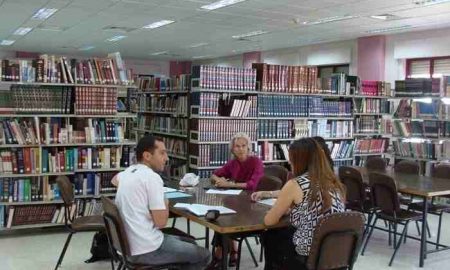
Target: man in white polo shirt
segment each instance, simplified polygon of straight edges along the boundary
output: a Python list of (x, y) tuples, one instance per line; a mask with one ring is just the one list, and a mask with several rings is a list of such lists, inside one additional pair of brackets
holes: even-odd
[(139, 140), (136, 150), (137, 164), (131, 166), (116, 176), (112, 182), (119, 185), (115, 201), (123, 219), (132, 255), (130, 260), (135, 263), (157, 265), (171, 263), (186, 263), (182, 269), (196, 270), (205, 268), (211, 260), (211, 254), (207, 249), (197, 246), (193, 240), (163, 233), (160, 229), (165, 228), (169, 215), (168, 202), (164, 197), (163, 181), (155, 171), (162, 171), (168, 159), (164, 142), (159, 138), (151, 136), (145, 136)]

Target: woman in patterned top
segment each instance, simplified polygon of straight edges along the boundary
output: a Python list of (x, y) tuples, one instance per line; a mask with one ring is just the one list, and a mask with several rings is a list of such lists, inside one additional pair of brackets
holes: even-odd
[[(266, 261), (265, 270), (274, 269), (306, 269), (306, 260), (309, 254), (315, 228), (321, 218), (329, 214), (337, 212), (343, 212), (345, 208), (344, 200), (345, 190), (343, 185), (334, 174), (326, 154), (318, 142), (311, 138), (304, 138), (294, 141), (289, 148), (289, 158), (293, 174), (295, 178), (287, 182), (278, 195), (278, 199), (272, 208), (266, 215), (264, 219), (264, 223), (269, 226), (279, 222), (280, 218), (290, 210), (290, 222), (294, 229), (277, 230), (275, 238), (269, 230), (264, 244), (269, 248), (274, 245), (278, 246), (291, 247), (289, 250), (284, 249), (284, 254), (277, 254), (275, 260), (273, 257)], [(266, 257), (269, 255), (267, 250)]]

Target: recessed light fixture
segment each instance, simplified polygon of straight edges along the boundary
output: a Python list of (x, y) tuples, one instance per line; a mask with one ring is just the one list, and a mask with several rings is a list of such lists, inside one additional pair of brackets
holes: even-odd
[(381, 20), (386, 20), (388, 19), (388, 15), (373, 15), (369, 17), (372, 17), (370, 18)]
[(40, 8), (32, 17), (33, 19), (44, 20), (48, 19), (51, 16), (59, 9), (49, 8)]
[(305, 25), (314, 25), (328, 23), (333, 22), (346, 20), (355, 18), (358, 16), (349, 15), (345, 15), (343, 16), (336, 16), (324, 18), (318, 20), (312, 21), (306, 21), (302, 23)]
[(87, 46), (80, 47), (79, 50), (82, 51), (87, 51), (92, 49), (95, 48), (94, 46), (90, 45), (85, 45)]
[(157, 28), (170, 24), (174, 23), (176, 21), (170, 20), (160, 20), (162, 21), (158, 21), (144, 26), (141, 28), (148, 29), (153, 29)]
[(211, 55), (204, 55), (200, 56), (193, 56), (192, 59), (201, 59), (211, 57)]
[(397, 31), (413, 28), (415, 26), (407, 25), (402, 25), (404, 26), (393, 27), (385, 28), (370, 30), (366, 31), (365, 33), (373, 34), (376, 33), (381, 33)]
[(259, 30), (255, 31), (253, 31), (248, 33), (237, 35), (232, 36), (232, 38), (237, 39), (248, 37), (250, 37), (264, 34), (268, 33), (267, 31)]
[(150, 54), (156, 56), (159, 55), (163, 55), (168, 53), (168, 51), (160, 51), (156, 52)]
[(123, 39), (127, 37), (128, 36), (121, 35), (117, 35), (112, 37), (106, 40), (110, 42), (115, 42)]
[(446, 3), (450, 2), (450, 0), (414, 0), (413, 3), (417, 5), (423, 6), (427, 6), (439, 4)]
[(247, 0), (222, 0), (220, 1), (214, 2), (210, 4), (201, 6), (202, 9), (209, 10), (213, 10), (221, 8), (235, 4), (246, 1)]
[(30, 27), (22, 27), (18, 28), (13, 34), (16, 35), (23, 35), (21, 36), (25, 35), (31, 31), (33, 29)]
[(210, 43), (206, 43), (202, 42), (204, 43), (199, 43), (190, 45), (189, 48), (195, 48), (205, 46), (209, 44)]
[(1, 40), (0, 43), (0, 45), (4, 46), (8, 46), (12, 45), (15, 41), (16, 40)]

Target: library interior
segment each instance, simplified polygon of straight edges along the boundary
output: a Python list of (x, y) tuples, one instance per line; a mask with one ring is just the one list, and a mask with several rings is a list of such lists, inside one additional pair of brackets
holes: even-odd
[(253, 269), (258, 270), (315, 269), (448, 269), (450, 250), (450, 0), (31, 0), (1, 0), (0, 11), (0, 270), (144, 269)]

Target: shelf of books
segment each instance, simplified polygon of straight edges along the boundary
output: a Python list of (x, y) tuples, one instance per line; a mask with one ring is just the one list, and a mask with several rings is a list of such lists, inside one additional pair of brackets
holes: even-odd
[(135, 141), (130, 139), (130, 119), (137, 116), (130, 111), (129, 93), (134, 88), (130, 71), (126, 70), (119, 53), (114, 53), (103, 59), (98, 58), (82, 60), (45, 55), (33, 60), (1, 60), (0, 105), (0, 231), (9, 231), (17, 229), (38, 228), (62, 225), (64, 213), (60, 192), (55, 181), (58, 176), (65, 175), (73, 182), (76, 200), (71, 215), (89, 214), (93, 211), (96, 198), (103, 194), (113, 194), (115, 190), (110, 181), (113, 176), (133, 162)]
[(444, 76), (441, 78), (410, 78), (400, 81), (396, 81), (396, 97), (399, 97), (396, 109), (392, 123), (392, 142), (396, 160), (401, 160), (405, 159), (419, 161), (424, 174), (429, 173), (434, 164), (438, 162), (450, 159), (450, 122), (446, 121), (450, 118), (450, 77)]
[(186, 162), (188, 158), (188, 137), (189, 131), (188, 127), (189, 115), (189, 101), (190, 75), (180, 75), (167, 78), (152, 76), (138, 76), (138, 88), (135, 93), (136, 102), (136, 106), (135, 110), (138, 115), (137, 124), (134, 130), (136, 133), (137, 139), (144, 134), (151, 134), (163, 138), (168, 152), (169, 159), (168, 170), (170, 179), (178, 179), (184, 175), (189, 170)]

